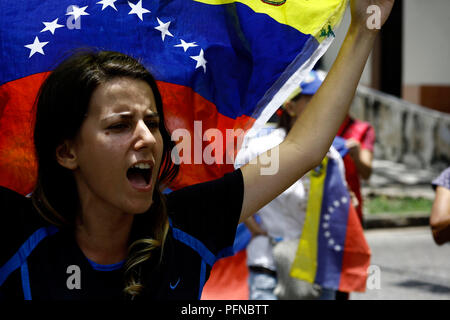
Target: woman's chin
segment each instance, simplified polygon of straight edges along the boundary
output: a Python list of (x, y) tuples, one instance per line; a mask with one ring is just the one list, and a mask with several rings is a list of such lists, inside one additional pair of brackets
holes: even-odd
[(136, 200), (129, 204), (127, 212), (131, 214), (142, 214), (148, 211), (153, 203), (153, 200), (149, 200), (145, 199), (147, 200)]

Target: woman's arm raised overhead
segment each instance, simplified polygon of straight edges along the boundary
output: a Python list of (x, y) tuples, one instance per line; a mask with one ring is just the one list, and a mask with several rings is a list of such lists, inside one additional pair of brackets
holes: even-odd
[[(347, 114), (357, 86), (378, 32), (377, 28), (372, 30), (367, 28), (367, 8), (373, 5), (379, 6), (381, 12), (380, 27), (384, 24), (390, 13), (395, 0), (351, 0), (352, 21), (337, 58), (321, 87), (314, 96), (306, 109), (293, 126), (285, 140), (278, 147), (278, 158), (271, 161), (278, 161), (278, 170), (272, 175), (261, 175), (261, 164), (248, 164), (241, 168), (244, 180), (244, 196), (240, 220), (242, 222), (290, 186), (307, 172), (319, 164), (328, 150), (342, 122)], [(270, 149), (267, 154), (263, 154), (259, 157), (273, 158)]]

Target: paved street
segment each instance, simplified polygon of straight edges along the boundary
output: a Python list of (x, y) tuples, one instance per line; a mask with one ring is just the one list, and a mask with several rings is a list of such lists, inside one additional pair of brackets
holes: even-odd
[(416, 227), (414, 228), (384, 229), (366, 230), (365, 234), (372, 251), (371, 265), (374, 266), (369, 277), (369, 285), (374, 289), (369, 289), (364, 293), (351, 293), (351, 300), (389, 300), (394, 299), (409, 300), (450, 299), (450, 244), (439, 246), (435, 245), (428, 227)]

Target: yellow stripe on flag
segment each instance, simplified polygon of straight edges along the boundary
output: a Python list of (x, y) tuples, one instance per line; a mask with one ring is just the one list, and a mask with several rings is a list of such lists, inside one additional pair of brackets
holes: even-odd
[(321, 164), (320, 172), (310, 171), (310, 187), (305, 220), (295, 259), (292, 265), (290, 276), (313, 283), (315, 279), (317, 268), (318, 238), (319, 225), (320, 221), (320, 216), (325, 178), (327, 169), (328, 159), (326, 156)]
[[(348, 0), (294, 0), (278, 1), (274, 0), (265, 2), (261, 0), (195, 0), (193, 1), (214, 5), (220, 5), (238, 2), (246, 5), (256, 12), (260, 13), (264, 13), (268, 15), (278, 22), (284, 24), (288, 25), (298, 30), (304, 34), (308, 34), (312, 35), (320, 42), (326, 38), (330, 33), (330, 28), (333, 29), (339, 24), (345, 12)], [(280, 5), (273, 5), (278, 3)]]

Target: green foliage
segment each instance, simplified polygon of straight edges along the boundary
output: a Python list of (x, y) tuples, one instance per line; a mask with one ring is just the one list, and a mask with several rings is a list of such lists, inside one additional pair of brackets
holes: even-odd
[(364, 205), (365, 209), (365, 213), (370, 214), (393, 213), (397, 214), (418, 213), (427, 213), (431, 212), (432, 200), (421, 198), (395, 198), (384, 196), (373, 196), (375, 197), (366, 198)]

